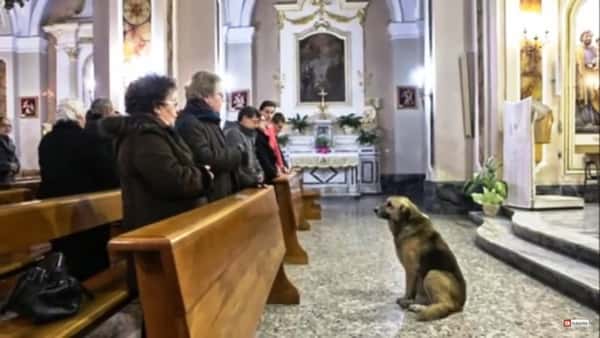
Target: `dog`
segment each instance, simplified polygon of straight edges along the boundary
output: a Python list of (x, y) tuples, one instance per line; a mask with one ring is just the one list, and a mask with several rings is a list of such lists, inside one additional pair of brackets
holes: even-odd
[(426, 321), (443, 318), (453, 313), (462, 311), (466, 298), (466, 284), (461, 271), (454, 255), (439, 233), (434, 229), (431, 220), (423, 213), (407, 197), (398, 196), (388, 198), (386, 202), (374, 210), (378, 217), (388, 220), (389, 228), (393, 236), (397, 255), (405, 270), (406, 282), (406, 292), (404, 297), (398, 299), (397, 303), (401, 307), (417, 313), (417, 320)]

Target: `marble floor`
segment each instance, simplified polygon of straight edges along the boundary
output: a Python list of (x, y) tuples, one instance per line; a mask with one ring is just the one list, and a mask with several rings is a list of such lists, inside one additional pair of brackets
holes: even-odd
[[(301, 291), (301, 306), (268, 306), (259, 329), (257, 337), (512, 337), (597, 337), (599, 329), (599, 314), (481, 251), (474, 243), (475, 226), (463, 217), (445, 216), (433, 217), (434, 222), (456, 255), (468, 284), (468, 300), (463, 312), (438, 321), (425, 323), (417, 322), (412, 313), (402, 311), (394, 302), (404, 291), (403, 271), (396, 259), (391, 238), (385, 222), (374, 218), (372, 209), (378, 202), (378, 198), (365, 198), (358, 200), (348, 199), (323, 201), (323, 221), (313, 221), (312, 231), (300, 233), (300, 240), (310, 256), (310, 264), (306, 266), (286, 266), (289, 277)], [(563, 319), (585, 319), (590, 321), (591, 328), (563, 328)]]

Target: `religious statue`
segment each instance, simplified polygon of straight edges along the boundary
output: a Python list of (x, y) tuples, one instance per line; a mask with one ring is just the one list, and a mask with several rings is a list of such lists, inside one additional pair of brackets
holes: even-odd
[(592, 45), (593, 39), (593, 34), (590, 30), (586, 30), (580, 36), (581, 45), (576, 48), (576, 132), (590, 132), (597, 133), (600, 129), (600, 101), (599, 84), (600, 86), (599, 52), (598, 39), (596, 39), (596, 46)]

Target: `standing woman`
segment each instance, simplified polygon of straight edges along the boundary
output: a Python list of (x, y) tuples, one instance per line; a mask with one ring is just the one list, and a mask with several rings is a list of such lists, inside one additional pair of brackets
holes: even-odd
[(128, 229), (134, 229), (191, 210), (206, 202), (205, 194), (212, 183), (212, 174), (208, 167), (196, 167), (190, 150), (176, 132), (173, 127), (178, 114), (175, 83), (170, 77), (156, 75), (147, 75), (133, 82), (128, 86), (125, 96), (126, 110), (130, 117), (107, 117), (100, 122), (102, 130), (115, 139), (118, 173), (122, 188), (123, 210), (123, 224)]

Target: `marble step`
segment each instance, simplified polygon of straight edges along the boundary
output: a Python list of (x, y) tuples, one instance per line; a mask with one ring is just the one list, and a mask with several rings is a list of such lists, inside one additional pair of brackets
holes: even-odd
[[(586, 224), (583, 211), (571, 211), (567, 214), (563, 212), (528, 212), (516, 211), (512, 218), (512, 232), (517, 236), (529, 241), (595, 266), (600, 268), (600, 241), (597, 236), (598, 230), (597, 217), (588, 217), (587, 222), (591, 220), (594, 224)], [(568, 221), (569, 225), (565, 225), (561, 217), (566, 217), (570, 218)]]
[(505, 218), (498, 217), (492, 218), (484, 217), (484, 223), (477, 229), (476, 244), (483, 250), (506, 262), (539, 280), (584, 304), (596, 309), (600, 308), (600, 272), (598, 268), (552, 250), (535, 244), (516, 236), (511, 229), (511, 221)]

